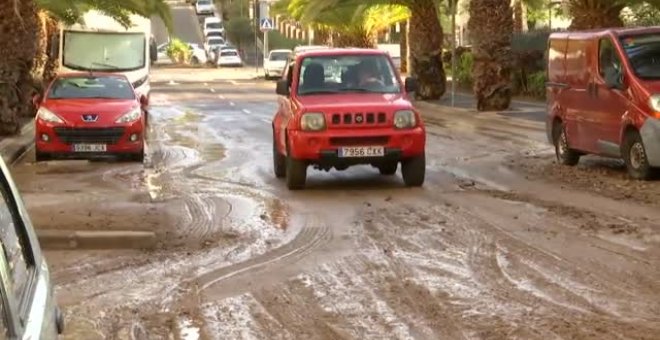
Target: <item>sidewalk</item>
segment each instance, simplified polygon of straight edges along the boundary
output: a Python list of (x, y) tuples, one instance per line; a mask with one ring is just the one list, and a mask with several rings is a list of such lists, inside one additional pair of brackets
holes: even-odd
[(9, 136), (3, 137), (0, 141), (0, 153), (7, 166), (9, 166), (17, 160), (31, 148), (34, 142), (34, 120), (30, 120), (24, 124), (19, 134), (14, 136)]

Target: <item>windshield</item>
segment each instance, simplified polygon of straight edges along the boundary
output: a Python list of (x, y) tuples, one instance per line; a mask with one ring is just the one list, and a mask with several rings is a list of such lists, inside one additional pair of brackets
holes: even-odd
[(286, 61), (290, 55), (290, 52), (274, 52), (270, 54), (270, 58), (268, 58), (272, 61)]
[(207, 23), (206, 26), (207, 29), (222, 29), (222, 23), (216, 22), (212, 22), (214, 23)]
[(306, 57), (302, 60), (298, 88), (298, 95), (326, 93), (363, 92), (378, 93), (400, 93), (400, 87), (394, 71), (388, 58), (382, 55), (343, 55), (339, 56)]
[(222, 39), (209, 39), (208, 41), (208, 45), (222, 45), (224, 42), (224, 40)]
[(135, 99), (135, 94), (129, 83), (126, 79), (117, 77), (84, 77), (65, 77), (57, 79), (53, 84), (47, 96), (48, 99), (73, 99), (96, 98), (121, 99)]
[(209, 0), (198, 0), (197, 3), (197, 4), (202, 5), (211, 5), (211, 1)]
[(660, 33), (629, 36), (622, 36), (620, 40), (630, 63), (636, 75), (640, 78), (649, 80), (656, 79), (660, 79)]
[(235, 51), (222, 51), (220, 55), (223, 56), (238, 56), (238, 53)]
[(137, 70), (145, 67), (145, 48), (146, 42), (144, 33), (109, 33), (65, 31), (64, 35), (63, 52), (63, 65), (71, 69), (78, 70), (113, 71), (119, 71), (123, 72)]

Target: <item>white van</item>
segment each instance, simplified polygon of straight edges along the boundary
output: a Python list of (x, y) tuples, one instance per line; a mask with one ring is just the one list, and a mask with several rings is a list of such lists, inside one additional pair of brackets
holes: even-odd
[(213, 16), (215, 17), (208, 17), (204, 19), (203, 26), (203, 31), (204, 37), (208, 37), (209, 33), (214, 33), (216, 32), (222, 34), (224, 37), (224, 30), (225, 32), (224, 26), (221, 19), (217, 17)]
[(62, 332), (64, 327), (63, 316), (54, 299), (53, 290), (48, 267), (43, 255), (36, 235), (19, 193), (3, 160), (0, 158), (0, 191), (2, 198), (0, 202), (0, 312), (0, 339), (40, 339), (44, 340), (57, 339)]

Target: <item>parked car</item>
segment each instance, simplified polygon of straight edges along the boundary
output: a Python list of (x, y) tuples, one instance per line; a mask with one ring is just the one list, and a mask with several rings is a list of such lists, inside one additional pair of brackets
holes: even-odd
[(215, 7), (213, 3), (213, 0), (198, 0), (195, 4), (195, 10), (197, 15), (214, 14), (215, 10)]
[(38, 109), (35, 121), (35, 149), (37, 162), (59, 157), (79, 159), (84, 159), (96, 156), (106, 156), (111, 155), (128, 158), (142, 163), (144, 156), (144, 147), (147, 118), (148, 97), (144, 96), (137, 96), (133, 87), (125, 76), (117, 74), (95, 73), (72, 73), (60, 75), (53, 80), (46, 90), (44, 96), (38, 95), (32, 100)]
[(326, 48), (300, 52), (289, 59), (283, 78), (277, 82), (276, 92), (279, 96), (278, 109), (272, 121), (273, 135), (273, 155), (274, 175), (279, 178), (285, 177), (288, 189), (301, 189), (305, 187), (308, 166), (323, 170), (344, 170), (353, 165), (368, 164), (379, 169), (382, 175), (395, 175), (400, 162), (403, 181), (408, 186), (422, 186), (425, 179), (425, 149), (426, 135), (423, 121), (407, 95), (416, 89), (416, 79), (408, 78), (402, 82), (387, 53), (376, 49), (344, 49)]
[(220, 18), (213, 16), (215, 17), (208, 17), (204, 19), (203, 26), (203, 34), (206, 38), (211, 33), (218, 33), (222, 36), (224, 36), (225, 29), (222, 21)]
[(205, 39), (204, 45), (204, 49), (208, 57), (211, 58), (211, 54), (213, 50), (222, 46), (226, 44), (225, 40), (221, 37), (209, 37)]
[[(187, 43), (188, 47), (190, 48), (191, 54), (189, 62), (193, 64), (206, 64), (208, 59), (205, 50), (197, 44), (193, 43)], [(165, 43), (157, 46), (157, 59), (156, 64), (170, 64), (173, 62), (167, 54), (167, 50), (169, 46), (169, 43)]]
[(64, 327), (63, 315), (56, 303), (53, 292), (53, 285), (46, 260), (41, 250), (40, 244), (20, 194), (4, 161), (0, 158), (0, 170), (2, 177), (0, 184), (0, 190), (3, 199), (0, 203), (0, 223), (2, 227), (0, 234), (0, 289), (2, 297), (0, 303), (0, 339), (36, 339), (53, 340), (58, 339), (58, 334), (62, 334)]
[(269, 79), (272, 77), (281, 77), (285, 66), (287, 61), (293, 52), (292, 50), (284, 49), (277, 49), (269, 52), (268, 57), (264, 59), (264, 68), (265, 78)]
[(558, 162), (565, 165), (576, 165), (582, 155), (590, 154), (623, 159), (630, 176), (635, 179), (649, 179), (660, 165), (660, 45), (660, 28), (650, 28), (612, 29), (581, 32), (553, 33), (549, 41), (547, 104), (548, 113), (546, 127), (548, 138), (554, 145)]
[(238, 51), (234, 49), (224, 49), (220, 48), (219, 56), (216, 61), (216, 66), (225, 67), (243, 67), (243, 62), (240, 56)]

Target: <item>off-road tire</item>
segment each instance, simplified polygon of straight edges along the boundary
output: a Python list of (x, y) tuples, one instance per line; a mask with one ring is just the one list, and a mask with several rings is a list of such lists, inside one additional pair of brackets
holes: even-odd
[(634, 131), (627, 134), (624, 140), (622, 151), (623, 158), (629, 175), (632, 178), (638, 180), (648, 180), (652, 178), (654, 174), (654, 170), (649, 163), (641, 137), (638, 132)]
[(404, 182), (406, 186), (411, 187), (418, 187), (422, 186), (425, 180), (425, 154), (424, 154), (408, 159), (402, 162), (401, 167), (401, 171)]
[(299, 190), (304, 188), (306, 183), (307, 163), (301, 160), (294, 159), (291, 155), (290, 150), (287, 143), (286, 169), (285, 172), (286, 183), (288, 190)]
[(130, 155), (129, 158), (131, 161), (139, 163), (143, 163), (145, 158), (144, 151), (139, 151), (141, 152), (135, 153)]
[(35, 162), (39, 162), (48, 161), (52, 159), (52, 157), (50, 154), (41, 152), (35, 150)]
[(277, 149), (276, 139), (274, 130), (273, 132), (273, 143), (272, 141), (273, 149), (273, 168), (276, 178), (284, 178), (286, 175), (287, 160), (285, 156), (280, 153)]
[(196, 65), (200, 64), (200, 60), (195, 56), (194, 55), (191, 59), (191, 64)]
[(381, 175), (390, 176), (396, 174), (396, 173), (398, 166), (398, 162), (392, 162), (390, 163), (383, 164), (378, 167), (378, 168)]
[(553, 142), (555, 149), (556, 158), (558, 163), (562, 165), (573, 166), (577, 165), (579, 161), (581, 155), (576, 151), (570, 148), (568, 143), (566, 131), (564, 126), (560, 123), (556, 123), (553, 132)]

